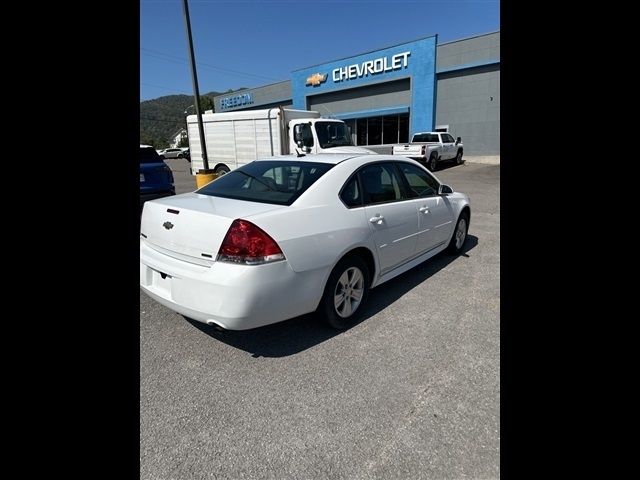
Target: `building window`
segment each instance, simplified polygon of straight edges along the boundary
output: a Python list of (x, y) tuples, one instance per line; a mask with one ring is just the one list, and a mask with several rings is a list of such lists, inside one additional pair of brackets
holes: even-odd
[(393, 144), (398, 143), (398, 115), (393, 115), (391, 116), (384, 116), (382, 119), (382, 144)]
[(409, 126), (409, 114), (400, 114), (381, 117), (360, 118), (356, 120), (347, 120), (344, 122), (352, 128), (352, 137), (355, 141), (355, 145), (365, 146), (370, 145), (404, 143), (408, 142)]
[(356, 124), (357, 132), (357, 145), (367, 145), (367, 118), (358, 118)]
[(398, 143), (408, 143), (409, 139), (409, 118), (408, 113), (404, 115), (399, 115), (399, 127), (398, 125), (399, 138)]
[(353, 145), (357, 145), (356, 128), (356, 120), (354, 119), (347, 119), (349, 120), (344, 120), (346, 125), (349, 127), (351, 136), (351, 141)]
[(382, 117), (372, 117), (368, 119), (368, 131), (367, 135), (368, 139), (368, 145), (378, 145), (382, 144)]

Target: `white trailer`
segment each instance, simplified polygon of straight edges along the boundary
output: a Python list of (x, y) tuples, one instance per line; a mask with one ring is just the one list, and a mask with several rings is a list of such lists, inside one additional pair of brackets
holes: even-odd
[[(268, 109), (221, 113), (206, 113), (202, 115), (209, 167), (217, 173), (222, 174), (259, 158), (299, 152), (308, 154), (323, 153), (376, 153), (368, 149), (353, 146), (349, 129), (342, 120), (322, 118), (319, 112), (276, 107)], [(196, 114), (186, 117), (191, 161), (191, 170), (194, 175), (204, 167)]]

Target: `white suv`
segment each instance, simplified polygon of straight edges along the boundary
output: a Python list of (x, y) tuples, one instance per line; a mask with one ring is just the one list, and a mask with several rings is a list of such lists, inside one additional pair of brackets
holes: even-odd
[(171, 158), (184, 158), (183, 151), (183, 149), (179, 148), (169, 148), (162, 150), (158, 151), (159, 156), (164, 159)]

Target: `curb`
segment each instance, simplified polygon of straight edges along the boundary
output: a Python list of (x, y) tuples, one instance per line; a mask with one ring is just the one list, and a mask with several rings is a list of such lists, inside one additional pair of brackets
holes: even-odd
[(464, 156), (463, 158), (465, 162), (472, 163), (476, 163), (496, 165), (500, 165), (500, 156), (498, 155), (496, 156)]

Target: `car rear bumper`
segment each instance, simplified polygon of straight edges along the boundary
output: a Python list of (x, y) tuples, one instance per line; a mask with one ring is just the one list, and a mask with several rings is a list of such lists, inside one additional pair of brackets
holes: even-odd
[(246, 330), (292, 318), (315, 310), (323, 293), (326, 269), (321, 269), (295, 273), (286, 260), (257, 266), (240, 265), (223, 262), (214, 262), (209, 266), (203, 266), (177, 259), (155, 250), (141, 238), (140, 245), (140, 285), (143, 291), (163, 305), (187, 317), (208, 324), (215, 324), (228, 330)]

